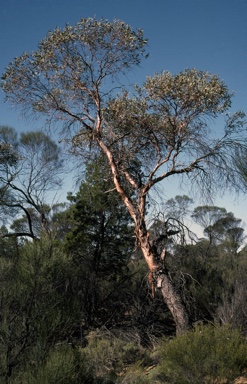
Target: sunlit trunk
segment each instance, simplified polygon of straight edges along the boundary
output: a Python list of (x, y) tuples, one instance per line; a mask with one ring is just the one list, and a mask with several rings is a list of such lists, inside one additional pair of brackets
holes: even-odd
[[(176, 333), (180, 334), (189, 329), (189, 320), (187, 312), (178, 293), (176, 291), (171, 281), (162, 268), (162, 263), (160, 263), (160, 257), (153, 249), (149, 240), (149, 234), (146, 227), (145, 217), (147, 188), (143, 188), (142, 193), (139, 194), (138, 203), (138, 210), (133, 204), (131, 200), (127, 195), (119, 180), (120, 180), (117, 168), (112, 155), (109, 149), (100, 139), (98, 143), (101, 148), (106, 155), (110, 166), (115, 186), (117, 191), (120, 195), (134, 222), (135, 226), (135, 233), (138, 243), (149, 269), (151, 278), (155, 289), (159, 288), (160, 289), (165, 302), (174, 320), (176, 327)], [(133, 180), (129, 176), (128, 181), (137, 191), (138, 187)]]
[[(185, 332), (190, 328), (190, 324), (188, 315), (185, 307), (180, 296), (176, 291), (171, 280), (162, 267), (158, 260), (159, 255), (154, 254), (148, 238), (148, 234), (142, 233), (142, 236), (138, 237), (139, 243), (144, 257), (146, 261), (152, 277), (152, 281), (154, 285), (155, 290), (158, 289), (160, 290), (164, 300), (172, 316), (176, 326), (176, 333), (177, 335), (181, 334)], [(138, 230), (139, 234), (143, 231)]]

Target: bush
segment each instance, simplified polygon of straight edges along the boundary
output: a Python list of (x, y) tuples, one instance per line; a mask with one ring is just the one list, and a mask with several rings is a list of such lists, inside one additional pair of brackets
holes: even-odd
[(191, 331), (168, 342), (163, 342), (161, 348), (161, 373), (163, 378), (169, 383), (184, 384), (212, 384), (219, 380), (223, 380), (227, 383), (243, 373), (247, 366), (247, 344), (239, 331), (228, 326), (214, 326), (210, 325), (204, 326), (198, 325)]
[[(140, 381), (141, 372), (143, 372), (143, 366), (147, 364), (151, 361), (148, 351), (136, 343), (124, 340), (105, 329), (91, 332), (88, 336), (88, 346), (82, 351), (86, 354), (86, 359), (90, 362), (91, 368), (95, 373), (96, 377), (100, 378), (104, 378), (106, 383), (110, 382), (117, 383), (129, 383), (133, 384), (136, 382), (141, 383), (145, 381)], [(133, 374), (132, 381), (128, 381), (125, 377), (127, 370), (129, 375), (131, 371)], [(137, 376), (140, 380), (134, 381), (134, 376)]]
[(53, 348), (50, 352), (45, 362), (39, 366), (31, 365), (27, 366), (25, 371), (21, 372), (14, 378), (10, 380), (10, 384), (21, 384), (19, 383), (31, 384), (92, 384), (97, 382), (93, 380), (92, 374), (87, 367), (88, 365), (79, 350), (68, 345), (61, 345)]

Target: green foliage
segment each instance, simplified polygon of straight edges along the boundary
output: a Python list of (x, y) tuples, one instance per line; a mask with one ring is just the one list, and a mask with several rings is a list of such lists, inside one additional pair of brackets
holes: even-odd
[(168, 256), (167, 262), (169, 266), (172, 265), (171, 270), (173, 273), (177, 286), (181, 289), (181, 293), (188, 309), (192, 322), (203, 320), (208, 321), (212, 321), (214, 317), (216, 309), (221, 301), (222, 297), (222, 294), (227, 287), (222, 274), (222, 266), (219, 257), (219, 251), (213, 247), (210, 247), (208, 241), (203, 240), (194, 245), (190, 245), (180, 246), (176, 248), (175, 256)]
[(50, 348), (57, 342), (67, 340), (78, 321), (79, 317), (78, 310), (79, 306), (76, 302), (76, 297), (71, 297), (70, 286), (70, 260), (57, 246), (47, 239), (38, 242), (30, 243), (21, 247), (17, 255), (1, 255), (0, 262), (2, 284), (0, 288), (1, 308), (0, 331), (1, 338), (0, 351), (0, 374), (3, 379), (13, 375), (31, 362), (38, 365), (43, 362)]
[(161, 102), (160, 107), (164, 109), (168, 115), (173, 115), (176, 113), (175, 108), (176, 106), (179, 110), (179, 114), (183, 115), (186, 119), (190, 117), (191, 120), (204, 115), (214, 117), (218, 114), (228, 109), (231, 103), (231, 97), (225, 84), (216, 76), (204, 71), (199, 71), (195, 69), (187, 69), (174, 76), (167, 71), (165, 71), (152, 77), (148, 77), (145, 84), (146, 89), (150, 98)]
[(224, 324), (229, 323), (235, 326), (240, 327), (246, 332), (247, 328), (247, 321), (246, 312), (245, 308), (247, 307), (247, 268), (246, 247), (236, 254), (228, 254), (226, 259), (218, 268), (222, 270), (222, 274), (224, 279), (224, 289), (221, 301), (219, 305), (216, 310), (216, 319)]
[(105, 162), (100, 158), (87, 166), (85, 182), (81, 184), (80, 189), (76, 196), (70, 196), (70, 200), (74, 203), (72, 214), (73, 214), (73, 228), (71, 232), (67, 237), (68, 248), (74, 253), (79, 253), (87, 251), (86, 254), (92, 253), (94, 256), (94, 264), (101, 263), (101, 268), (115, 270), (126, 264), (133, 249), (132, 231), (130, 218), (121, 200), (115, 191), (112, 184), (109, 180), (109, 174), (105, 168)]
[(38, 364), (33, 359), (26, 367), (11, 378), (8, 382), (10, 384), (20, 384), (18, 383), (33, 384), (89, 384), (98, 383), (94, 381), (92, 371), (89, 373), (88, 363), (78, 349), (74, 349), (70, 346), (66, 345), (57, 345), (50, 350), (46, 357), (44, 362)]
[(223, 241), (217, 245), (210, 244), (208, 240), (202, 239), (197, 244), (191, 245), (183, 245), (174, 247), (173, 253), (167, 255), (166, 261), (175, 285), (179, 291), (182, 297), (190, 316), (191, 321), (202, 321), (210, 322), (215, 320), (224, 324), (229, 323), (237, 327), (241, 327), (246, 331), (246, 315), (244, 315), (247, 297), (246, 292), (247, 281), (246, 274), (247, 264), (244, 250), (236, 253), (236, 248)]
[[(140, 372), (141, 366), (143, 371), (145, 365), (152, 364), (152, 359), (150, 358), (150, 354), (148, 350), (146, 350), (137, 343), (131, 341), (131, 337), (126, 340), (106, 330), (102, 329), (102, 330), (91, 332), (87, 338), (88, 342), (87, 346), (84, 350), (87, 359), (90, 363), (90, 366), (95, 373), (96, 377), (103, 378), (107, 378), (114, 381), (114, 383), (130, 383), (129, 379), (126, 378), (132, 373), (132, 383), (137, 382), (137, 377), (140, 381), (142, 375)], [(126, 370), (130, 371), (124, 380)], [(128, 337), (127, 331), (124, 337)], [(140, 369), (137, 369), (138, 365)]]
[(168, 383), (181, 384), (212, 384), (216, 382), (216, 379), (225, 379), (228, 384), (238, 376), (240, 376), (247, 367), (247, 346), (246, 342), (239, 331), (228, 326), (211, 326), (213, 325), (202, 326), (198, 325), (191, 331), (170, 341), (164, 341), (161, 348), (161, 370), (163, 377)]
[(86, 324), (99, 324), (106, 322), (109, 318), (113, 322), (122, 317), (125, 307), (122, 302), (126, 301), (125, 294), (130, 283), (130, 272), (128, 268), (128, 264), (134, 248), (130, 219), (119, 197), (113, 189), (111, 183), (108, 179), (109, 174), (105, 171), (105, 163), (99, 157), (92, 164), (88, 163), (85, 180), (81, 185), (77, 195), (69, 197), (73, 205), (71, 211), (72, 230), (66, 236), (65, 248), (71, 255), (74, 266), (74, 285), (81, 296), (82, 310), (85, 317)]

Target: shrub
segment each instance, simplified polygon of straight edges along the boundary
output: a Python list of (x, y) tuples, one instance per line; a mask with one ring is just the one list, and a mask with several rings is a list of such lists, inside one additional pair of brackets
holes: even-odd
[(243, 373), (247, 366), (247, 344), (239, 331), (228, 326), (214, 326), (210, 325), (204, 326), (198, 325), (191, 331), (168, 342), (163, 342), (161, 348), (161, 371), (162, 377), (170, 383), (183, 384), (211, 384), (216, 382), (216, 380), (223, 380), (227, 383)]
[[(88, 361), (90, 361), (91, 368), (95, 373), (96, 377), (111, 381), (111, 380), (115, 383), (121, 382), (126, 383), (130, 381), (123, 381), (123, 379), (127, 370), (135, 372), (139, 379), (138, 383), (141, 383), (139, 372), (144, 365), (150, 362), (149, 352), (135, 342), (123, 340), (107, 330), (101, 329), (102, 330), (91, 332), (88, 336), (88, 345), (83, 351), (85, 354)], [(132, 380), (131, 384), (135, 383), (132, 376)]]
[(53, 348), (50, 352), (45, 362), (39, 366), (31, 365), (27, 366), (25, 371), (21, 372), (15, 377), (10, 380), (10, 384), (18, 384), (22, 383), (29, 384), (91, 384), (96, 383), (93, 379), (91, 372), (89, 372), (88, 365), (86, 361), (81, 354), (79, 350), (68, 345), (61, 345)]

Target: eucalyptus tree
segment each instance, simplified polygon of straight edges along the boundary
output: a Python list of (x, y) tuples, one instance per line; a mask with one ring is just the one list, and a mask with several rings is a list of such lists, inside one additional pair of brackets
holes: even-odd
[[(40, 43), (37, 50), (29, 54), (25, 53), (10, 63), (2, 77), (2, 87), (6, 94), (6, 99), (23, 108), (25, 113), (46, 115), (50, 122), (61, 122), (61, 130), (71, 144), (74, 151), (85, 157), (91, 152), (100, 151), (106, 156), (116, 190), (120, 195), (134, 223), (136, 240), (147, 263), (154, 285), (160, 288), (165, 301), (174, 318), (178, 334), (189, 327), (189, 320), (184, 305), (174, 288), (150, 239), (147, 221), (147, 203), (151, 192), (158, 183), (172, 180), (176, 176), (188, 178), (192, 186), (202, 186), (203, 191), (214, 192), (214, 187), (223, 188), (239, 185), (238, 174), (233, 158), (236, 151), (241, 151), (245, 144), (244, 116), (240, 111), (232, 116), (227, 115), (231, 106), (231, 96), (226, 85), (215, 75), (193, 69), (189, 69), (175, 75), (165, 71), (147, 78), (142, 87), (136, 87), (129, 93), (125, 89), (117, 95), (116, 88), (125, 79), (124, 75), (134, 67), (139, 65), (142, 58), (146, 56), (146, 40), (141, 30), (134, 30), (122, 21), (115, 20), (111, 22), (89, 18), (80, 20), (75, 26), (67, 26), (63, 29), (58, 28), (48, 34)], [(224, 130), (213, 124), (214, 119), (225, 114)]]
[(237, 219), (232, 212), (227, 212), (225, 208), (214, 206), (207, 206), (199, 206), (195, 208), (192, 214), (192, 218), (200, 225), (203, 227), (204, 233), (208, 238), (210, 243), (216, 245), (224, 242), (227, 243), (237, 252), (238, 248), (244, 243), (244, 231), (243, 224), (241, 219)]
[(33, 238), (37, 237), (41, 230), (49, 231), (48, 216), (50, 209), (46, 201), (48, 193), (55, 190), (60, 187), (61, 183), (62, 159), (61, 160), (60, 150), (50, 137), (39, 131), (21, 133), (20, 138), (14, 129), (9, 127), (0, 127), (0, 140), (10, 146), (14, 147), (16, 155), (16, 161), (5, 162), (0, 171), (0, 205), (4, 220), (14, 231), (0, 234), (2, 237), (17, 236), (27, 236)]

